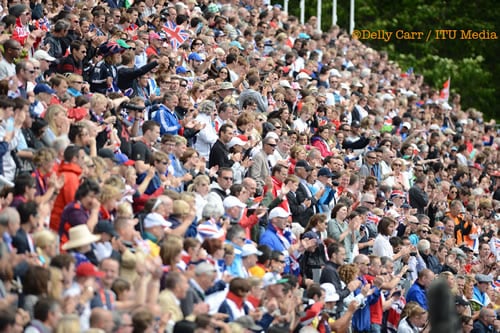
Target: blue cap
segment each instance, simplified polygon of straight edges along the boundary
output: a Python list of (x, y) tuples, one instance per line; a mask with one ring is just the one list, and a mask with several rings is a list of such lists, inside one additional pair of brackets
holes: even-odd
[(183, 74), (187, 73), (187, 69), (186, 68), (182, 66), (178, 66), (176, 69), (176, 74)]
[(124, 165), (129, 166), (134, 165), (134, 161), (130, 160), (125, 154), (121, 153), (116, 153), (115, 156), (116, 162), (120, 165)]
[(51, 94), (55, 94), (55, 91), (48, 85), (44, 83), (40, 83), (35, 86), (34, 91), (35, 94), (44, 93)]
[(245, 50), (244, 49), (240, 43), (239, 41), (233, 41), (228, 45), (236, 47), (241, 50)]
[(188, 61), (194, 60), (195, 61), (202, 61), (200, 62), (204, 61), (202, 57), (197, 53), (193, 52), (194, 53), (189, 54), (188, 59)]
[(333, 175), (329, 168), (324, 167), (322, 168), (318, 171), (317, 177), (321, 176), (332, 177)]
[(301, 39), (309, 39), (311, 38), (308, 34), (304, 33), (299, 33), (298, 38)]

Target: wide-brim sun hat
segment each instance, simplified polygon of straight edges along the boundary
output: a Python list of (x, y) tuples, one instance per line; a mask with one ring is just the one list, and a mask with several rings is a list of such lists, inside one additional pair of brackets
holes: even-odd
[(62, 247), (63, 250), (67, 250), (77, 248), (82, 246), (89, 245), (100, 240), (102, 236), (92, 234), (86, 224), (81, 224), (83, 225), (78, 225), (69, 229), (69, 241), (65, 243)]

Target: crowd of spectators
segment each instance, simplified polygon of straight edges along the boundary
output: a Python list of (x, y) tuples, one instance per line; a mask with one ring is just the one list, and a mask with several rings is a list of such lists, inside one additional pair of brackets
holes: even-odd
[(0, 332), (55, 333), (102, 332), (225, 332), (310, 332), (397, 333), (438, 332), (491, 333), (500, 331), (500, 241), (499, 234), (500, 208), (500, 141), (495, 120), (487, 121), (479, 110), (462, 108), (459, 93), (447, 97), (425, 83), (418, 71), (401, 69), (386, 53), (375, 51), (336, 26), (318, 33), (314, 16), (303, 25), (279, 5), (256, 1), (158, 0), (12, 0), (1, 4), (0, 126)]

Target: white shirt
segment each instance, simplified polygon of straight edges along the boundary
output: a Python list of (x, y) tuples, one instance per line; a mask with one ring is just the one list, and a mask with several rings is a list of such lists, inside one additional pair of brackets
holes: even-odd
[(394, 256), (393, 248), (392, 247), (389, 241), (389, 237), (378, 234), (374, 241), (373, 248), (373, 254), (380, 257), (385, 256), (391, 258)]

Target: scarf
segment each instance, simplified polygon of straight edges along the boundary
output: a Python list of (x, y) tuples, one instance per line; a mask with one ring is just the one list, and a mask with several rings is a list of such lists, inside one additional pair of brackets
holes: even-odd
[(233, 301), (239, 310), (242, 310), (244, 305), (244, 300), (242, 297), (238, 296), (230, 291), (229, 291), (226, 297), (229, 300)]

